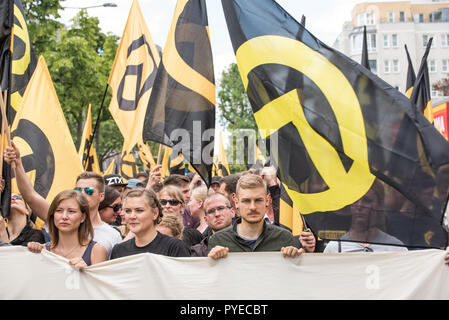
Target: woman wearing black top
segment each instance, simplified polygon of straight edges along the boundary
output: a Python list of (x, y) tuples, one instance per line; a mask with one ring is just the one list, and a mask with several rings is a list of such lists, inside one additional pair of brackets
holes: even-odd
[(190, 252), (188, 248), (182, 240), (162, 234), (156, 230), (156, 226), (160, 221), (162, 217), (162, 210), (156, 195), (153, 191), (139, 188), (129, 192), (125, 197), (123, 201), (123, 209), (127, 225), (131, 232), (135, 233), (135, 237), (127, 241), (115, 245), (111, 254), (111, 259), (142, 253), (149, 253), (158, 254), (175, 257), (186, 257), (190, 256)]
[(3, 223), (0, 227), (0, 240), (1, 240), (12, 245), (18, 245), (27, 246), (28, 242), (34, 242), (45, 243), (45, 239), (42, 231), (34, 229), (29, 217), (30, 217), (30, 210), (23, 200), (21, 195), (17, 194), (11, 194), (11, 200), (10, 213), (8, 218), (5, 219), (7, 227)]

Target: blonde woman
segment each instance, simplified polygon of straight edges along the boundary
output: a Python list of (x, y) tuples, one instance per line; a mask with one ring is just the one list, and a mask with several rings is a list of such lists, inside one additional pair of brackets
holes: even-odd
[(178, 218), (182, 221), (182, 215), (184, 211), (185, 207), (185, 201), (181, 189), (173, 185), (164, 186), (159, 193), (159, 200), (162, 210), (163, 215), (166, 216), (171, 215), (169, 216), (174, 216)]
[(130, 230), (135, 236), (128, 240), (114, 246), (111, 255), (111, 259), (118, 258), (141, 253), (150, 253), (176, 257), (186, 257), (190, 256), (189, 248), (179, 239), (165, 235), (157, 231), (156, 227), (162, 219), (162, 209), (156, 195), (152, 190), (136, 188), (130, 191), (123, 199), (123, 210), (126, 222)]
[[(191, 197), (188, 206), (193, 217), (197, 217), (201, 223), (196, 228), (204, 237), (207, 232), (208, 225), (205, 219), (205, 214), (204, 203), (208, 195), (208, 190), (206, 186), (200, 186), (193, 189)], [(210, 192), (213, 193), (213, 191)]]
[(104, 247), (92, 240), (93, 236), (93, 229), (89, 214), (89, 204), (85, 197), (79, 191), (71, 190), (66, 190), (59, 193), (54, 199), (49, 208), (47, 220), (51, 242), (44, 244), (33, 242), (28, 242), (28, 249), (33, 252), (40, 253), (44, 248), (56, 254), (68, 259), (70, 264), (78, 269), (82, 269), (92, 264), (102, 262), (107, 260), (107, 253)]

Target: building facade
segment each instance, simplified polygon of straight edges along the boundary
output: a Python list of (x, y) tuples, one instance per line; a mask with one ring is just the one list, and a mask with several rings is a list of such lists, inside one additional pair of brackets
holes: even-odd
[[(367, 2), (358, 4), (353, 8), (351, 21), (345, 22), (343, 29), (335, 42), (333, 47), (359, 63), (361, 59), (363, 38), (363, 28), (366, 24), (368, 48), (371, 70), (389, 84), (404, 93), (405, 89), (408, 64), (404, 46), (406, 45), (410, 54), (415, 72), (417, 73), (429, 39), (433, 38), (431, 49), (427, 60), (431, 85), (443, 78), (449, 77), (449, 1), (428, 0), (412, 1), (380, 2)], [(433, 101), (448, 98), (431, 88)]]

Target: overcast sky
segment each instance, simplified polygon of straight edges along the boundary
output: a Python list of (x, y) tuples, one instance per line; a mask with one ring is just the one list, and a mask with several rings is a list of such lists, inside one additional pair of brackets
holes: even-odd
[[(278, 0), (277, 2), (296, 19), (300, 21), (302, 15), (306, 15), (306, 24), (309, 31), (326, 44), (332, 46), (342, 28), (343, 23), (351, 19), (351, 12), (354, 5), (364, 1), (356, 0), (320, 0), (316, 1), (304, 0)], [(207, 8), (216, 77), (218, 81), (222, 70), (231, 63), (235, 62), (235, 58), (228, 32), (220, 0), (206, 0)], [(121, 37), (124, 29), (131, 5), (133, 0), (66, 0), (61, 3), (65, 7), (83, 7), (100, 5), (106, 2), (114, 2), (118, 7), (105, 7), (88, 9), (89, 16), (98, 16), (103, 32), (110, 32)], [(176, 0), (138, 0), (154, 42), (163, 48), (172, 21)], [(61, 13), (63, 22), (67, 23), (77, 13), (78, 9), (66, 9)]]

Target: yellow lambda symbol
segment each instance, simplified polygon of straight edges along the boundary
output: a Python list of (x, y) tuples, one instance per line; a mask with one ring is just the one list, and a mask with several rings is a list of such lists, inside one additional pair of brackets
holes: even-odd
[(245, 89), (248, 87), (248, 74), (256, 67), (266, 64), (278, 64), (288, 66), (306, 75), (320, 88), (333, 110), (339, 126), (344, 152), (354, 161), (350, 170), (346, 171), (337, 152), (332, 145), (316, 132), (307, 121), (295, 89), (265, 105), (254, 115), (259, 129), (267, 133), (262, 139), (290, 123), (296, 127), (315, 166), (330, 189), (319, 193), (307, 194), (291, 190), (284, 184), (285, 189), (297, 208), (303, 214), (332, 211), (338, 210), (359, 200), (370, 188), (375, 179), (369, 170), (367, 143), (363, 117), (358, 99), (351, 85), (342, 73), (324, 57), (299, 41), (284, 37), (271, 35), (253, 38), (240, 46), (236, 53), (236, 57)]

